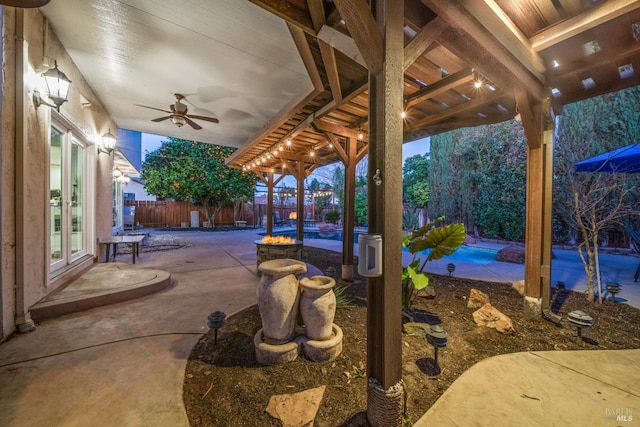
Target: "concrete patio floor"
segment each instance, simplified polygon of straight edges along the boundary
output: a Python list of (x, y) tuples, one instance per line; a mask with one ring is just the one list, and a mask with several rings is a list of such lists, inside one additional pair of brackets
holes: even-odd
[[(207, 315), (219, 309), (229, 316), (255, 303), (255, 231), (246, 231), (220, 233), (190, 232), (179, 233), (179, 239), (192, 246), (166, 252), (143, 252), (135, 265), (128, 264), (126, 268), (160, 270), (170, 273), (173, 283), (166, 288), (150, 295), (44, 321), (30, 334), (16, 336), (0, 346), (0, 426), (187, 426), (188, 422), (182, 400), (182, 389), (185, 366), (191, 350), (202, 334), (208, 331)], [(566, 425), (571, 418), (553, 418), (558, 414), (591, 413), (591, 425), (613, 425), (608, 410), (622, 409), (637, 413), (634, 422), (640, 419), (640, 368), (640, 350), (619, 351), (559, 352), (550, 354), (522, 353), (489, 359), (474, 366), (457, 381), (420, 421), (435, 425), (501, 425), (551, 425)], [(458, 276), (475, 274), (477, 279), (513, 281), (522, 278), (524, 267), (501, 263), (479, 266), (456, 262)], [(622, 297), (639, 307), (640, 300), (632, 296), (640, 284), (634, 284), (632, 278), (638, 259), (633, 257), (615, 257), (612, 265), (604, 267), (609, 280), (619, 280), (623, 287)], [(552, 272), (554, 280), (564, 280), (568, 287), (579, 286), (581, 266), (559, 253)], [(310, 239), (305, 245), (341, 250), (341, 242)], [(446, 260), (443, 265), (433, 262), (432, 269), (445, 273)], [(500, 418), (501, 414), (516, 416), (521, 409), (528, 415), (517, 418)], [(99, 264), (94, 269), (114, 268), (112, 264)], [(599, 395), (604, 391), (608, 400), (595, 402)], [(129, 262), (129, 255), (121, 255), (117, 260)], [(522, 399), (523, 393), (539, 400)], [(582, 391), (573, 393), (572, 383)]]

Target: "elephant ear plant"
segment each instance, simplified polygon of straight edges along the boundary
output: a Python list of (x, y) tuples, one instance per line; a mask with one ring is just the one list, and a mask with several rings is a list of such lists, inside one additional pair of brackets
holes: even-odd
[[(403, 235), (403, 247), (408, 247), (409, 252), (413, 254), (412, 262), (403, 269), (402, 282), (403, 293), (402, 298), (403, 308), (405, 312), (410, 309), (417, 291), (433, 286), (433, 281), (424, 271), (425, 267), (429, 261), (440, 259), (445, 256), (450, 255), (463, 244), (466, 234), (464, 224), (459, 223), (442, 226), (436, 226), (445, 218), (442, 216), (414, 231), (409, 235)], [(417, 253), (430, 249), (424, 262), (417, 258)]]

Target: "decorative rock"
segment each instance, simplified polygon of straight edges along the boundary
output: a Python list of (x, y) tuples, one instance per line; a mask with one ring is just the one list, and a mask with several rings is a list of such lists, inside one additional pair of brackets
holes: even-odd
[(270, 415), (274, 418), (281, 420), (283, 427), (300, 427), (313, 425), (318, 409), (321, 403), (326, 386), (324, 385), (319, 387), (292, 394), (275, 395), (270, 398), (266, 411)]
[(513, 282), (512, 287), (522, 296), (524, 296), (525, 292), (525, 282), (524, 280), (521, 280)]
[(426, 323), (416, 322), (408, 322), (403, 324), (403, 332), (408, 335), (413, 336), (419, 336), (423, 337), (430, 328), (431, 325)]
[(487, 327), (494, 328), (499, 332), (504, 333), (511, 333), (516, 331), (510, 318), (498, 310), (489, 303), (488, 303), (473, 313), (473, 317), (476, 324)]
[(518, 247), (512, 244), (511, 244), (498, 251), (496, 261), (513, 263), (518, 264), (524, 264), (525, 256), (525, 252), (524, 248)]
[(470, 308), (476, 309), (480, 308), (489, 303), (489, 299), (488, 295), (472, 287), (468, 301), (467, 307)]
[(465, 237), (464, 242), (463, 244), (465, 245), (476, 244), (476, 239), (472, 236), (468, 234), (466, 234)]

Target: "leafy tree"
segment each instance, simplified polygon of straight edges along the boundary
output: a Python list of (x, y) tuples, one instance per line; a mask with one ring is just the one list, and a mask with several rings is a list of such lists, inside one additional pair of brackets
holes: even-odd
[(368, 193), (367, 178), (363, 176), (356, 177), (355, 190), (355, 198), (354, 203), (355, 207), (354, 211), (355, 215), (355, 223), (361, 226), (368, 223)]
[(421, 208), (426, 207), (430, 194), (430, 188), (428, 180), (429, 162), (429, 153), (422, 155), (415, 155), (406, 159), (403, 168), (403, 194), (405, 200), (413, 205)]
[(526, 141), (521, 123), (514, 120), (492, 125), (460, 129), (436, 136), (431, 139), (431, 149), (428, 176), (432, 190), (429, 202), (429, 209), (431, 213), (437, 212), (466, 225), (467, 230), (477, 230), (480, 234), (516, 240), (524, 237), (526, 196)]
[(226, 166), (224, 160), (234, 152), (233, 148), (201, 143), (174, 138), (170, 139), (162, 143), (161, 147), (147, 155), (142, 166), (142, 179), (146, 180), (145, 189), (149, 194), (154, 194), (162, 198), (172, 198), (178, 201), (187, 201), (204, 207), (207, 219), (213, 225), (214, 218), (223, 205), (232, 203), (236, 200), (252, 197), (257, 177), (252, 173), (246, 173), (240, 170)]

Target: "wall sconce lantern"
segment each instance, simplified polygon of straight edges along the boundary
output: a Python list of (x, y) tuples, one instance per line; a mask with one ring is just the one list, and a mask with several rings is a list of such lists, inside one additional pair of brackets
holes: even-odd
[(103, 152), (109, 155), (113, 152), (116, 146), (117, 140), (115, 136), (111, 132), (109, 127), (108, 132), (102, 136), (102, 144), (98, 149), (99, 153)]
[(41, 97), (39, 91), (35, 88), (33, 95), (33, 100), (37, 109), (41, 105), (46, 105), (56, 109), (59, 113), (61, 104), (67, 101), (67, 98), (71, 82), (65, 74), (58, 69), (57, 62), (56, 60), (54, 63), (54, 68), (50, 69), (42, 75), (44, 78), (47, 89), (47, 97), (54, 103), (52, 104), (44, 101)]

